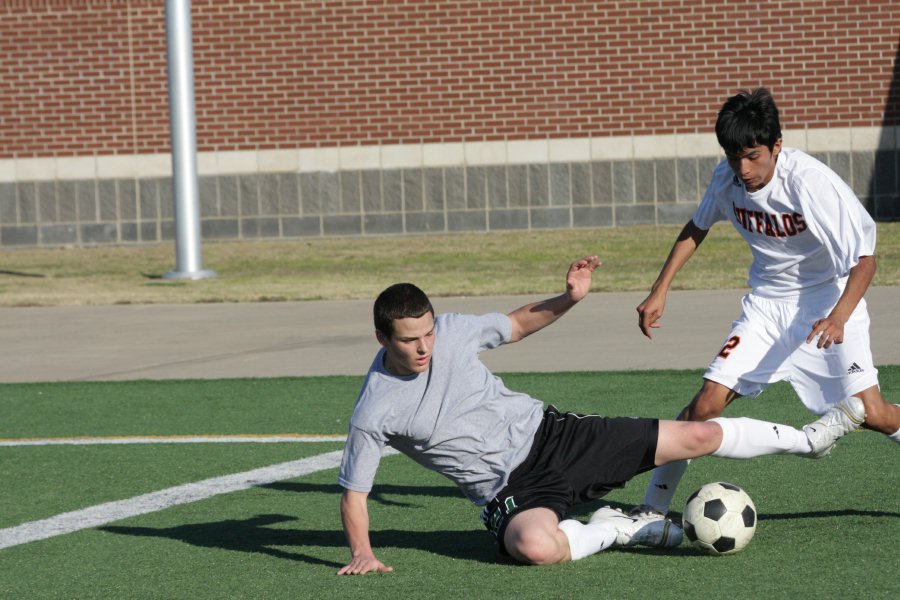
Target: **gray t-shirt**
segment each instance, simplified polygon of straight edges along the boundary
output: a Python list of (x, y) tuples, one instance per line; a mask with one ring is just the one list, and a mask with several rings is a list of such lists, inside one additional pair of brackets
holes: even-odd
[(396, 376), (384, 368), (384, 349), (378, 352), (368, 373), (351, 418), (349, 436), (345, 447), (338, 480), (341, 487), (360, 492), (370, 492), (384, 447), (390, 445), (422, 465), (444, 475), (454, 482), (473, 503), (483, 505), (490, 501), (506, 483), (512, 470), (526, 459), (543, 414), (543, 403), (524, 394), (509, 390), (480, 360), (478, 354), (508, 342), (512, 333), (511, 322), (505, 314), (478, 315), (442, 314), (435, 319), (435, 342), (429, 371), (408, 376)]

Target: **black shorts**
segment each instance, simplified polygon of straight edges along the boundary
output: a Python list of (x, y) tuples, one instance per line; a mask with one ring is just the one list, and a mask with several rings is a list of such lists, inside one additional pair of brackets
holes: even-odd
[(635, 475), (653, 469), (658, 438), (659, 419), (615, 417), (561, 413), (551, 405), (545, 413), (528, 456), (511, 474), (506, 486), (484, 507), (482, 521), (496, 539), (502, 553), (507, 554), (502, 540), (509, 520), (518, 511), (540, 507), (551, 509), (563, 521), (572, 505), (601, 497), (614, 489), (620, 488)]

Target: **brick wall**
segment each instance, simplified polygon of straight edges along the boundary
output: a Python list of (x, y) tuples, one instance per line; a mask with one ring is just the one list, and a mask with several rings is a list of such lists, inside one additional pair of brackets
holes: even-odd
[[(198, 138), (199, 151), (290, 148), (364, 144), (393, 144), (702, 132), (711, 128), (716, 107), (737, 88), (767, 83), (777, 93), (787, 128), (898, 125), (900, 111), (895, 74), (900, 24), (896, 0), (817, 0), (768, 2), (747, 13), (732, 2), (707, 0), (606, 2), (512, 0), (502, 1), (358, 1), (193, 0), (193, 16)], [(0, 158), (166, 152), (168, 147), (164, 1), (160, 0), (102, 1), (98, 0), (42, 1), (0, 2)]]
[[(203, 238), (244, 239), (371, 235), (677, 223), (689, 218), (720, 155), (711, 131), (719, 105), (737, 89), (765, 85), (773, 90), (781, 108), (786, 142), (820, 157), (847, 180), (876, 218), (900, 219), (900, 13), (894, 0), (806, 0), (757, 3), (749, 14), (738, 2), (704, 0), (637, 0), (632, 2), (371, 0), (196, 0), (192, 2), (195, 87)], [(0, 0), (0, 247), (151, 243), (173, 239), (164, 0)]]

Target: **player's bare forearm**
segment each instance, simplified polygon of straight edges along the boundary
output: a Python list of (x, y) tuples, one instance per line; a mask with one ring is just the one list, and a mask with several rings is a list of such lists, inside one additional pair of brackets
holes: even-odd
[(358, 575), (370, 572), (391, 572), (393, 568), (385, 565), (377, 559), (371, 547), (369, 537), (369, 520), (367, 508), (367, 494), (346, 490), (341, 498), (341, 513), (344, 530), (351, 550), (351, 561), (337, 572), (338, 575)]
[(656, 281), (652, 287), (653, 291), (660, 290), (665, 294), (675, 277), (684, 265), (688, 262), (707, 235), (708, 231), (698, 228), (691, 219), (685, 225), (677, 237)]
[(512, 324), (512, 334), (508, 343), (515, 343), (554, 322), (577, 303), (566, 294), (562, 294), (556, 297), (523, 306), (508, 314)]
[(828, 348), (833, 343), (842, 343), (845, 324), (864, 296), (874, 276), (876, 269), (876, 264), (873, 256), (864, 256), (859, 258), (859, 262), (850, 270), (845, 288), (837, 303), (828, 316), (815, 322), (807, 339), (807, 344), (816, 339), (818, 348)]
[(663, 314), (668, 290), (676, 275), (688, 261), (705, 238), (707, 231), (699, 228), (691, 220), (684, 227), (677, 238), (647, 298), (636, 309), (639, 316), (638, 325), (644, 335), (652, 339), (651, 330), (660, 326), (659, 321)]
[(876, 263), (873, 256), (864, 256), (859, 258), (859, 262), (850, 270), (845, 288), (832, 313), (838, 313), (846, 321), (864, 296), (873, 280), (876, 270)]
[(554, 322), (581, 300), (589, 293), (593, 272), (600, 264), (595, 256), (587, 256), (571, 263), (566, 278), (566, 291), (561, 295), (545, 300), (529, 304), (512, 311), (508, 315), (512, 323), (512, 333), (509, 343), (516, 342)]

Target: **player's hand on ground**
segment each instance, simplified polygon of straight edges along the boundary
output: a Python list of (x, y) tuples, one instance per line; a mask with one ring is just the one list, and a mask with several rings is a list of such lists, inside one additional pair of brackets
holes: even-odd
[(644, 335), (652, 340), (652, 334), (651, 330), (660, 327), (659, 321), (663, 314), (665, 306), (665, 296), (652, 293), (636, 308), (638, 315), (638, 325)]
[(575, 302), (582, 300), (589, 292), (592, 280), (593, 271), (602, 264), (597, 260), (598, 256), (592, 255), (579, 259), (571, 264), (567, 273), (566, 283), (566, 287), (569, 298)]
[(367, 554), (353, 558), (349, 564), (341, 568), (336, 575), (360, 575), (372, 572), (393, 572), (393, 567), (385, 565), (372, 554)]
[(831, 315), (815, 322), (809, 335), (806, 340), (807, 343), (812, 343), (815, 339), (817, 348), (829, 348), (832, 343), (837, 344), (843, 343), (844, 329), (844, 323)]

